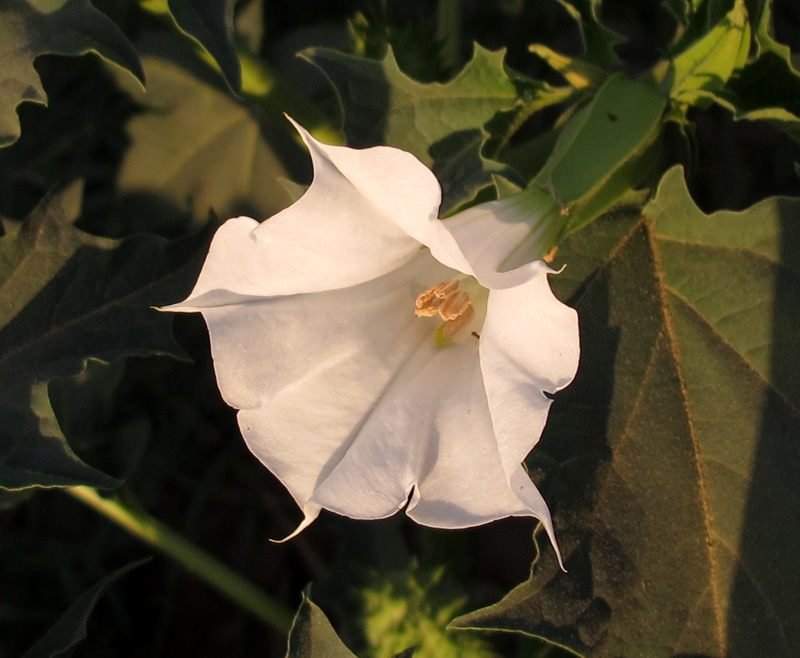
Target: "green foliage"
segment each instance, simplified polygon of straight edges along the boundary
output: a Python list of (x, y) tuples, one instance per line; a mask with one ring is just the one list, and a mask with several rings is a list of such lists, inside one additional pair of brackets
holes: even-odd
[(487, 51), (476, 44), (473, 58), (454, 79), (447, 83), (420, 84), (407, 76), (399, 69), (391, 49), (382, 61), (371, 61), (324, 49), (305, 51), (304, 57), (321, 69), (335, 87), (344, 114), (344, 131), (349, 145), (360, 147), (387, 144), (412, 152), (438, 174), (443, 183), (446, 211), (473, 199), (480, 189), (491, 184), (491, 175), (503, 169), (502, 165), (486, 160), (480, 152), (489, 135), (482, 128), (501, 111), (522, 111), (519, 88), (529, 90), (535, 96), (546, 93), (549, 88), (507, 71), (503, 64), (504, 53)]
[[(150, 212), (152, 225), (173, 233), (181, 226), (181, 218), (188, 215), (196, 226), (204, 224), (211, 210), (220, 218), (238, 215), (270, 216), (292, 201), (277, 182), (280, 178), (288, 176), (280, 158), (265, 137), (268, 125), (207, 81), (199, 79), (171, 59), (145, 56), (143, 60), (148, 78), (147, 91), (127, 90), (143, 107), (143, 111), (131, 119), (127, 127), (131, 142), (122, 162), (117, 182), (125, 201), (121, 212), (128, 214)], [(158, 203), (157, 217), (152, 217), (154, 201)]]
[(69, 655), (76, 645), (86, 638), (88, 618), (99, 600), (116, 581), (133, 569), (141, 565), (145, 561), (137, 561), (114, 571), (78, 597), (72, 605), (38, 642), (25, 653), (22, 658), (56, 658), (60, 656)]
[(569, 573), (562, 573), (547, 552), (529, 579), (498, 604), (455, 621), (457, 628), (514, 629), (559, 643), (584, 656), (638, 655), (647, 647), (648, 656), (794, 656), (800, 648), (798, 609), (791, 603), (800, 583), (795, 555), (800, 546), (790, 521), (800, 512), (800, 492), (794, 483), (800, 460), (794, 440), (800, 430), (800, 382), (796, 374), (800, 320), (800, 277), (796, 257), (800, 229), (798, 200), (769, 199), (741, 213), (721, 212), (706, 216), (694, 206), (677, 167), (666, 174), (655, 199), (642, 212), (611, 215), (580, 231), (563, 244), (558, 257), (568, 268), (552, 282), (558, 291), (572, 300), (581, 315), (583, 354), (579, 378), (557, 403), (549, 428), (551, 436), (572, 436), (570, 448), (543, 440), (543, 451), (551, 449), (561, 463), (550, 493), (559, 500), (556, 521)]
[(242, 84), (241, 67), (233, 42), (233, 15), (235, 0), (168, 0), (169, 11), (182, 31), (195, 39), (213, 58), (219, 66), (231, 90), (235, 93), (240, 93)]
[(0, 147), (9, 145), (19, 137), (20, 131), (15, 109), (24, 100), (46, 105), (47, 97), (33, 65), (36, 58), (43, 54), (78, 55), (93, 52), (131, 73), (143, 84), (144, 75), (136, 53), (130, 43), (112, 21), (92, 6), (88, 0), (5, 0), (0, 7), (0, 118)]
[(56, 197), (44, 200), (24, 223), (4, 223), (6, 234), (0, 241), (0, 410), (4, 422), (0, 435), (0, 486), (9, 489), (80, 485), (112, 487), (117, 482), (80, 461), (70, 450), (48, 399), (47, 384), (53, 379), (70, 377), (82, 373), (89, 359), (109, 362), (127, 355), (183, 354), (171, 335), (170, 321), (150, 307), (168, 302), (185, 287), (199, 263), (194, 259), (205, 238), (169, 245), (162, 239), (147, 235), (122, 241), (94, 237), (75, 228)]
[(578, 24), (583, 42), (585, 52), (584, 58), (593, 64), (602, 68), (611, 69), (620, 63), (613, 46), (623, 40), (621, 36), (601, 23), (599, 16), (602, 0), (556, 0)]
[(442, 566), (434, 569), (422, 568), (415, 561), (408, 568), (384, 574), (373, 573), (369, 583), (358, 590), (359, 607), (362, 619), (363, 634), (371, 650), (369, 655), (375, 658), (391, 658), (407, 647), (415, 647), (414, 658), (490, 658), (495, 655), (484, 640), (473, 634), (448, 631), (446, 626), (464, 606), (466, 598)]
[(339, 638), (322, 610), (311, 601), (307, 593), (304, 593), (302, 602), (296, 616), (289, 636), (287, 658), (355, 658), (354, 654), (349, 650)]
[(584, 107), (569, 120), (560, 133), (551, 155), (533, 182), (550, 191), (560, 206), (566, 211), (574, 214), (570, 219), (570, 229), (574, 230), (607, 209), (620, 195), (636, 186), (648, 171), (641, 160), (658, 137), (666, 104), (665, 99), (653, 88), (618, 75), (608, 79), (588, 106)]
[[(86, 635), (86, 619), (103, 591), (130, 567), (115, 572), (74, 600), (86, 584), (76, 573), (99, 573), (138, 546), (57, 502), (59, 494), (33, 491), (79, 485), (115, 489), (121, 477), (167, 522), (228, 560), (292, 608), (309, 580), (353, 589), (347, 568), (374, 548), (376, 567), (358, 575), (357, 612), (331, 593), (319, 600), (363, 658), (472, 656), (786, 658), (800, 654), (798, 536), (800, 401), (800, 201), (751, 184), (747, 210), (732, 213), (729, 199), (705, 196), (704, 180), (663, 164), (687, 159), (688, 170), (715, 176), (722, 141), (703, 134), (721, 108), (740, 122), (726, 139), (740, 148), (731, 185), (759, 179), (753, 144), (766, 134), (800, 163), (800, 75), (797, 54), (777, 39), (770, 0), (664, 0), (673, 22), (646, 3), (602, 3), (598, 0), (480, 3), (438, 2), (270, 3), (259, 0), (146, 0), (103, 4), (107, 16), (86, 0), (0, 0), (0, 209), (16, 218), (40, 202), (24, 221), (3, 217), (0, 241), (0, 533), (6, 558), (0, 654), (17, 655), (35, 642), (29, 636), (75, 602), (28, 656), (61, 655)], [(283, 112), (325, 140), (359, 148), (385, 143), (409, 151), (434, 170), (444, 189), (443, 215), (523, 190), (563, 220), (552, 288), (580, 312), (582, 354), (578, 379), (556, 398), (545, 435), (527, 463), (551, 507), (568, 573), (560, 572), (551, 550), (537, 555), (526, 583), (530, 527), (503, 523), (462, 534), (432, 570), (417, 567), (425, 531), (410, 525), (362, 524), (356, 542), (345, 519), (325, 515), (300, 537), (278, 547), (268, 540), (292, 530), (292, 501), (241, 445), (232, 415), (219, 399), (202, 327), (185, 317), (178, 321), (151, 308), (177, 301), (191, 288), (208, 244), (207, 217), (269, 217), (300, 197), (308, 181), (308, 160)], [(200, 585), (165, 567), (158, 577), (119, 599), (111, 624), (92, 627), (85, 655), (165, 655), (186, 649), (178, 627), (197, 639), (187, 653), (229, 655), (282, 656), (287, 643), (236, 611), (198, 595)], [(355, 658), (321, 610), (304, 595), (290, 635), (287, 658)], [(110, 651), (119, 628), (135, 628), (137, 645)], [(80, 67), (63, 57), (90, 53), (104, 64)], [(92, 441), (109, 446), (111, 466), (85, 448)], [(700, 146), (684, 158), (678, 131)], [(464, 631), (469, 628), (506, 632), (501, 640)], [(185, 358), (184, 347), (197, 361), (195, 367), (159, 356)], [(538, 647), (514, 642), (523, 633)]]
[(672, 98), (679, 104), (692, 104), (705, 97), (703, 92), (717, 90), (723, 87), (737, 69), (741, 68), (747, 55), (750, 44), (750, 29), (743, 0), (737, 0), (732, 10), (707, 33), (672, 60), (667, 75), (667, 87)]

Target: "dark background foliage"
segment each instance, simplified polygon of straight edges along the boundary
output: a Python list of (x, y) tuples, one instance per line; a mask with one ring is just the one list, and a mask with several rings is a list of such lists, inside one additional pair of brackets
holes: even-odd
[[(220, 400), (211, 368), (206, 331), (199, 316), (175, 318), (175, 336), (188, 355), (185, 361), (152, 356), (90, 367), (78, 383), (60, 379), (49, 386), (54, 408), (73, 449), (88, 463), (123, 480), (146, 509), (295, 609), (308, 582), (315, 582), (314, 596), (355, 650), (364, 644), (352, 613), (360, 605), (354, 586), (371, 569), (405, 568), (413, 555), (423, 564), (446, 564), (449, 576), (462, 585), (468, 611), (494, 602), (527, 577), (534, 550), (530, 520), (511, 519), (456, 533), (426, 530), (401, 517), (375, 523), (359, 523), (327, 515), (286, 545), (269, 542), (292, 531), (300, 514), (282, 486), (248, 453), (236, 426), (234, 412)], [(158, 198), (136, 199), (135, 214), (122, 200), (115, 181), (129, 142), (126, 121), (143, 111), (96, 58), (44, 56), (36, 63), (49, 97), (49, 107), (27, 104), (19, 107), (23, 137), (0, 153), (0, 216), (23, 219), (49, 191), (83, 180), (83, 210), (77, 225), (93, 234), (121, 238), (146, 231), (174, 238), (197, 230), (185, 212)], [(490, 49), (507, 48), (509, 65), (522, 72), (545, 79), (555, 76), (527, 47), (535, 41), (578, 56), (581, 48), (578, 30), (557, 3), (546, 0), (465, 1), (456, 43), (437, 43), (430, 1), (266, 1), (263, 6), (264, 30), (260, 55), (283, 76), (300, 76), (317, 106), (336, 112), (331, 93), (318, 72), (291, 56), (307, 46), (349, 47), (348, 23), (359, 11), (367, 21), (365, 52), (379, 57), (390, 42), (404, 71), (421, 81), (446, 80), (469, 59), (474, 41)], [(59, 490), (0, 493), (0, 656), (20, 656), (82, 592), (116, 568), (153, 552)], [(76, 656), (282, 656), (286, 640), (159, 555), (117, 582), (91, 617), (89, 635)], [(702, 210), (740, 209), (772, 194), (800, 194), (794, 163), (800, 162), (800, 147), (764, 124), (735, 123), (725, 110), (692, 110), (697, 142), (691, 148), (677, 132), (668, 135), (664, 161), (687, 164), (691, 194)], [(657, 0), (605, 0), (602, 16), (606, 24), (628, 37), (617, 50), (628, 72), (643, 71), (662, 54), (673, 34), (675, 20)], [(169, 29), (139, 10), (135, 2), (97, 2), (132, 39)], [(789, 0), (774, 2), (776, 37), (791, 45), (800, 45), (800, 10)], [(504, 635), (496, 640), (496, 652), (508, 656), (535, 656), (537, 642)], [(303, 155), (287, 146), (283, 164), (299, 182), (309, 177)], [(545, 114), (525, 128), (532, 134), (554, 118)]]

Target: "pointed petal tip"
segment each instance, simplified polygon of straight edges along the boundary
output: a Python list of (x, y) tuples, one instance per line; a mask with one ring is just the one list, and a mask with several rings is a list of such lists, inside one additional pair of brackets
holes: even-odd
[(314, 138), (308, 130), (304, 128), (301, 124), (288, 114), (284, 112), (284, 117), (289, 121), (298, 133), (305, 144), (309, 148), (316, 144), (320, 144), (320, 142)]
[(298, 535), (315, 521), (321, 511), (321, 507), (314, 505), (306, 505), (303, 510), (304, 514), (304, 518), (294, 531), (282, 539), (270, 539), (270, 542), (278, 544), (284, 543), (294, 538)]
[(162, 312), (194, 312), (194, 309), (189, 309), (184, 306), (186, 300), (177, 303), (161, 306), (151, 306), (150, 308), (157, 311)]
[(555, 536), (554, 528), (552, 527), (552, 523), (545, 523), (541, 518), (539, 523), (544, 527), (551, 545), (556, 555), (560, 569), (565, 573), (567, 573), (559, 546)]

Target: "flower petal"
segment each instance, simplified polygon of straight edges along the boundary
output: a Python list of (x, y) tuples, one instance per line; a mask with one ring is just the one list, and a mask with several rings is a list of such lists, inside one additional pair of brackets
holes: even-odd
[(544, 262), (538, 261), (525, 266), (531, 276), (530, 280), (516, 287), (490, 291), (487, 306), (487, 315), (480, 341), (480, 362), (493, 424), (505, 470), (511, 475), (538, 441), (546, 423), (551, 400), (543, 392), (553, 393), (570, 384), (577, 370), (580, 350), (577, 315), (575, 311), (558, 300), (550, 289), (548, 275), (551, 271)]
[(378, 518), (392, 515), (405, 504), (409, 493), (414, 489), (406, 513), (418, 523), (439, 528), (465, 528), (512, 516), (535, 516), (543, 520), (550, 533), (552, 529), (548, 508), (532, 483), (518, 464), (526, 483), (523, 487), (536, 493), (524, 497), (512, 486), (503, 466), (495, 439), (478, 361), (477, 339), (440, 350), (428, 336), (419, 346), (386, 389), (337, 465), (318, 486), (311, 500), (327, 509), (354, 518)]
[[(311, 295), (287, 296), (203, 310), (210, 334), (215, 369), (221, 394), (228, 404), (241, 410), (238, 417), (242, 433), (251, 451), (284, 483), (300, 506), (309, 514), (309, 501), (321, 481), (340, 460), (383, 391), (420, 342), (429, 337), (436, 325), (417, 318), (413, 311), (415, 298), (434, 278), (452, 275), (425, 251), (418, 251), (413, 263), (386, 276), (355, 287)], [(397, 490), (405, 500), (405, 484), (400, 482)], [(389, 490), (386, 497), (399, 495)]]
[(265, 297), (331, 290), (357, 285), (397, 269), (414, 256), (420, 245), (401, 226), (409, 218), (426, 223), (435, 218), (441, 198), (441, 190), (433, 173), (412, 155), (392, 147), (377, 147), (361, 150), (321, 144), (295, 123), (309, 149), (314, 167), (314, 179), (306, 193), (294, 204), (262, 223), (246, 217), (230, 219), (217, 231), (196, 286), (187, 300), (167, 308), (173, 311), (194, 311), (206, 307), (241, 301), (241, 297), (256, 296)]
[(453, 238), (477, 279), (485, 286), (492, 289), (512, 287), (525, 282), (531, 276), (528, 272), (518, 269), (521, 265), (540, 258), (552, 248), (563, 223), (555, 201), (550, 193), (535, 185), (505, 199), (485, 203), (475, 206), (441, 222)]

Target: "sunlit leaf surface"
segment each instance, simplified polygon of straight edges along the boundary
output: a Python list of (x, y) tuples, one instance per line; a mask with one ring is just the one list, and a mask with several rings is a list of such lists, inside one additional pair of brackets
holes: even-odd
[[(290, 203), (291, 199), (278, 181), (282, 177), (289, 178), (278, 156), (262, 134), (266, 128), (245, 107), (211, 84), (195, 77), (173, 61), (149, 56), (143, 58), (148, 78), (147, 92), (129, 90), (145, 108), (127, 124), (131, 145), (124, 158), (119, 177), (119, 187), (130, 207), (125, 212), (158, 212), (164, 223), (173, 222), (183, 213), (194, 217), (198, 224), (204, 223), (211, 209), (220, 219), (245, 214), (260, 219), (271, 215)], [(286, 135), (290, 129), (287, 121)]]

